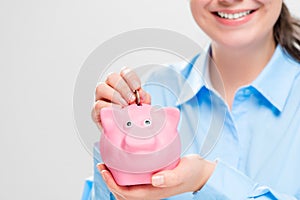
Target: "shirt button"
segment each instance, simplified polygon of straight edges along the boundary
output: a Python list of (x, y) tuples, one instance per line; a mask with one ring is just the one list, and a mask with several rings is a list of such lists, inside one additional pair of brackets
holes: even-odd
[(243, 101), (245, 98), (242, 92), (241, 91), (237, 92), (237, 93), (235, 97), (235, 99), (239, 101)]
[(249, 88), (245, 88), (243, 91), (243, 96), (245, 97), (249, 97), (251, 94), (251, 90)]

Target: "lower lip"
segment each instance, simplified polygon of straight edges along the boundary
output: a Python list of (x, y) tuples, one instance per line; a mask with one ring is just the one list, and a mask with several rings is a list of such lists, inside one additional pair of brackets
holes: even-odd
[(214, 15), (217, 21), (222, 24), (228, 26), (239, 26), (244, 24), (250, 21), (256, 12), (255, 10), (253, 13), (252, 11), (252, 13), (245, 16), (241, 18), (235, 19), (230, 19), (222, 18), (218, 16)]

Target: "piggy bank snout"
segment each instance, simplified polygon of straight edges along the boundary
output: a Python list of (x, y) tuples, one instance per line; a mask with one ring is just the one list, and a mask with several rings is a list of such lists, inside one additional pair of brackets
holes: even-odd
[(143, 152), (143, 151), (147, 152), (151, 151), (155, 151), (155, 149), (157, 149), (156, 141), (154, 137), (149, 138), (145, 139), (141, 139), (132, 137), (130, 136), (126, 136), (124, 139), (124, 141), (122, 149), (129, 152)]

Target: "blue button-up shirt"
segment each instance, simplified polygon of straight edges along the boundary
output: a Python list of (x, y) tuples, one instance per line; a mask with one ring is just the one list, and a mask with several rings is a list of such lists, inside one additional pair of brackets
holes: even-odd
[[(208, 69), (209, 50), (195, 57), (188, 63), (169, 66), (151, 73), (143, 87), (152, 95), (152, 103), (164, 106), (177, 106), (181, 112), (181, 118), (179, 126), (179, 130), (182, 143), (182, 156), (192, 153), (197, 153), (206, 159), (217, 161), (217, 166), (212, 175), (202, 189), (193, 193), (186, 193), (168, 198), (180, 200), (201, 199), (207, 200), (214, 199), (232, 199), (236, 200), (249, 199), (280, 199), (285, 200), (300, 199), (300, 70), (300, 64), (285, 53), (281, 46), (277, 46), (273, 56), (262, 72), (253, 82), (238, 89), (235, 95), (231, 111), (223, 99), (210, 84)], [(107, 188), (95, 166), (93, 187), (89, 182), (90, 191), (85, 193), (93, 200), (109, 200), (114, 198)], [(94, 151), (95, 165), (101, 161), (97, 144)]]

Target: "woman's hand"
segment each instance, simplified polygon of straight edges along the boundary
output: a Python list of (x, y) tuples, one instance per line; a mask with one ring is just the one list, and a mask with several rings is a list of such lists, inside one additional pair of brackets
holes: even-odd
[(92, 118), (99, 127), (101, 125), (100, 118), (100, 110), (105, 107), (111, 106), (113, 103), (122, 107), (135, 103), (136, 97), (133, 91), (138, 91), (140, 98), (141, 103), (151, 104), (151, 98), (149, 94), (144, 91), (141, 87), (141, 83), (139, 78), (135, 72), (128, 68), (124, 68), (120, 73), (113, 73), (109, 75), (104, 83), (100, 83), (96, 88), (95, 99), (95, 103), (92, 112)]
[(165, 198), (186, 192), (190, 192), (197, 191), (202, 188), (209, 178), (213, 172), (216, 164), (203, 159), (198, 155), (188, 155), (190, 156), (183, 157), (178, 165), (175, 169), (171, 170), (162, 171), (157, 173), (152, 176), (152, 185), (121, 186), (117, 185), (112, 176), (104, 164), (98, 164), (97, 167), (101, 174), (109, 189), (114, 195), (118, 200), (156, 200)]

